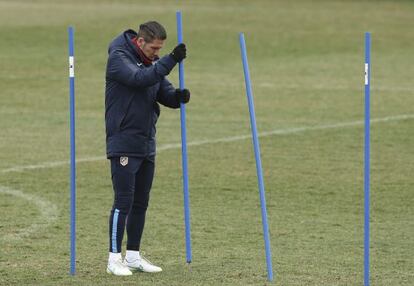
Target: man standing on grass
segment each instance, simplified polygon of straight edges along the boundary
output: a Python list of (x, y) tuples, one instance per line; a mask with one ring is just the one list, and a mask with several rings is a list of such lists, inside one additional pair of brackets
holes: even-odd
[[(107, 268), (107, 273), (122, 276), (132, 274), (131, 270), (137, 270), (145, 272), (161, 272), (161, 268), (152, 264), (140, 254), (140, 243), (145, 221), (145, 215), (148, 205), (150, 191), (153, 179), (155, 163), (155, 136), (156, 130), (155, 125), (160, 114), (159, 103), (171, 108), (179, 108), (181, 103), (187, 103), (190, 98), (190, 92), (186, 89), (175, 89), (165, 77), (169, 74), (176, 64), (186, 58), (186, 48), (184, 44), (180, 44), (169, 54), (159, 59), (158, 55), (167, 37), (165, 29), (157, 22), (151, 21), (140, 25), (138, 33), (132, 30), (127, 30), (113, 40), (110, 45), (106, 73), (105, 112), (107, 156), (111, 164), (111, 172), (114, 195), (114, 201), (109, 220), (109, 256)], [(127, 244), (125, 260), (122, 262), (121, 248), (125, 227), (127, 232)]]

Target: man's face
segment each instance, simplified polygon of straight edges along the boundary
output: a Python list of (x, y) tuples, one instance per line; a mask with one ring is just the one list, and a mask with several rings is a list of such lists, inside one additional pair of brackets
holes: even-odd
[(163, 46), (164, 44), (164, 40), (162, 40), (156, 39), (151, 42), (145, 42), (144, 38), (140, 37), (137, 40), (138, 45), (141, 49), (146, 57), (147, 57), (151, 60), (154, 60), (159, 57), (159, 52)]

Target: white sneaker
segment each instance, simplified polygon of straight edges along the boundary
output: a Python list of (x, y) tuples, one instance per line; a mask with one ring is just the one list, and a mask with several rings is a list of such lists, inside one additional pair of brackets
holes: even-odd
[(125, 257), (124, 264), (132, 271), (138, 271), (152, 273), (161, 272), (162, 268), (159, 267), (154, 265), (149, 261), (141, 255), (138, 254), (138, 256), (134, 258), (130, 259), (132, 258)]
[(127, 266), (122, 263), (122, 259), (118, 259), (120, 260), (116, 260), (108, 261), (107, 270), (105, 271), (109, 274), (112, 274), (118, 276), (127, 276), (132, 275), (132, 273)]

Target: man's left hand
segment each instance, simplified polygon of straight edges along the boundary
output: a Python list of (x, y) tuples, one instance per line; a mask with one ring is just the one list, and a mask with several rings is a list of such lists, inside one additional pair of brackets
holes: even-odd
[(177, 100), (181, 103), (188, 103), (190, 99), (190, 91), (187, 89), (182, 89), (184, 90), (178, 89), (176, 89), (176, 93), (175, 93)]

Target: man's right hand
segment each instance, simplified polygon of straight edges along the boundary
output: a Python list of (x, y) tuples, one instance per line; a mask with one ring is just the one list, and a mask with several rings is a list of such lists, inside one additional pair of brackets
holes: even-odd
[(170, 55), (173, 57), (176, 62), (180, 62), (184, 59), (186, 58), (186, 47), (184, 43), (180, 43), (182, 44), (177, 45), (171, 53)]

